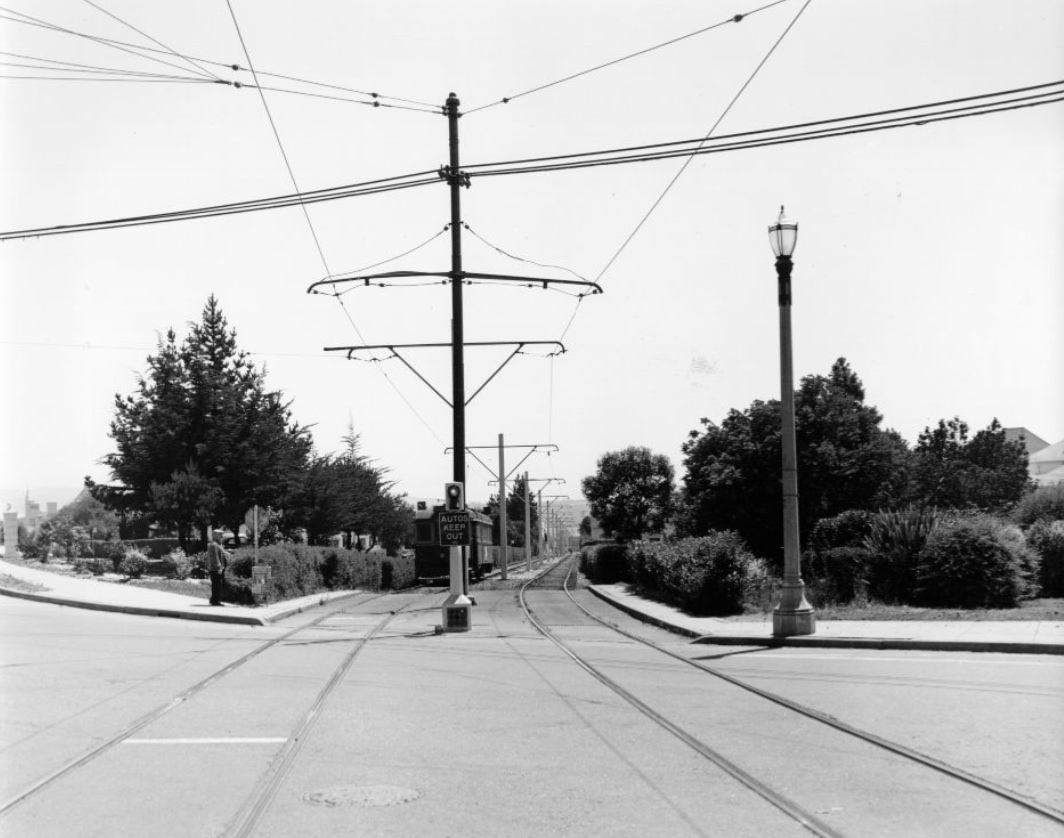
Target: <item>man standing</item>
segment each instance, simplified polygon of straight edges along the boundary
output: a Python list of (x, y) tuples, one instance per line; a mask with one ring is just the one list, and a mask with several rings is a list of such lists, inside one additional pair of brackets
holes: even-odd
[(221, 597), (225, 570), (229, 561), (229, 554), (222, 545), (222, 532), (216, 529), (213, 533), (213, 541), (208, 545), (207, 558), (207, 568), (209, 572), (211, 581), (211, 591), (210, 606), (222, 606)]

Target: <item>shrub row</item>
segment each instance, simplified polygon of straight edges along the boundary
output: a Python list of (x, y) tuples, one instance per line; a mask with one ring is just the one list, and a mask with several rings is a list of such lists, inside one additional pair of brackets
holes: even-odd
[(770, 581), (767, 565), (751, 553), (742, 539), (735, 532), (711, 532), (707, 536), (662, 542), (635, 542), (629, 545), (606, 543), (585, 546), (581, 551), (580, 570), (593, 584), (633, 583), (642, 594), (669, 602), (695, 614), (723, 616), (742, 612), (748, 607), (758, 606)]
[[(271, 567), (270, 596), (275, 599), (289, 599), (330, 590), (400, 588), (409, 586), (416, 579), (412, 553), (389, 557), (383, 553), (289, 543), (279, 543), (258, 548), (258, 564)], [(252, 602), (251, 587), (252, 568), (255, 564), (254, 547), (242, 547), (234, 551), (227, 576), (227, 600), (245, 603)]]
[(1064, 589), (1064, 522), (1039, 521), (1025, 534), (1017, 525), (985, 514), (939, 513), (933, 510), (912, 509), (882, 513), (850, 512), (818, 523), (810, 537), (810, 550), (805, 554), (803, 572), (816, 592), (819, 604), (848, 602), (863, 595), (884, 602), (950, 607), (1016, 607), (1022, 600), (1036, 596), (1061, 596)]

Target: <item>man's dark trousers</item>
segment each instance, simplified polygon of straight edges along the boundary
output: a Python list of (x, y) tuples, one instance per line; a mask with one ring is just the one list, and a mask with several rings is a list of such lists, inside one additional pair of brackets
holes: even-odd
[(224, 571), (210, 571), (211, 585), (211, 592), (210, 605), (222, 605), (221, 601)]

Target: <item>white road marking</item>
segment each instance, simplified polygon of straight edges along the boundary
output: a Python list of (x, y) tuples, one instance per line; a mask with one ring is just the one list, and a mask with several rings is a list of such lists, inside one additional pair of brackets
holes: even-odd
[(261, 737), (257, 738), (183, 738), (161, 739), (125, 739), (122, 744), (135, 745), (189, 745), (212, 744), (279, 744), (287, 741), (287, 737)]

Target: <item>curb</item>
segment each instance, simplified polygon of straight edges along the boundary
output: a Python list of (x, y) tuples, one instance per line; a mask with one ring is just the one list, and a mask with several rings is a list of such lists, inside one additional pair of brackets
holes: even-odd
[(44, 594), (26, 592), (0, 587), (0, 595), (40, 602), (90, 610), (105, 611), (147, 616), (167, 617), (180, 619), (262, 626), (268, 624), (264, 618), (244, 615), (228, 615), (218, 612), (200, 614), (171, 609), (121, 605), (82, 601)]
[(920, 640), (901, 638), (854, 638), (803, 636), (789, 637), (743, 636), (723, 636), (705, 635), (683, 626), (649, 615), (593, 586), (587, 587), (596, 597), (641, 621), (690, 638), (694, 643), (710, 645), (748, 646), (771, 648), (785, 647), (804, 648), (836, 648), (913, 651), (946, 651), (992, 653), (1037, 654), (1064, 655), (1064, 644), (1045, 644), (1024, 642)]

